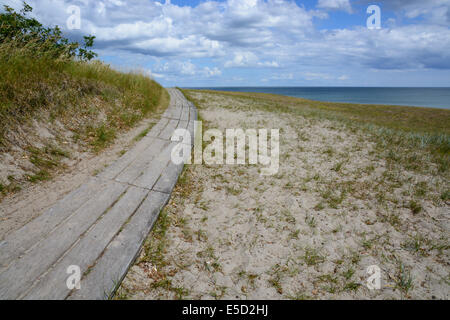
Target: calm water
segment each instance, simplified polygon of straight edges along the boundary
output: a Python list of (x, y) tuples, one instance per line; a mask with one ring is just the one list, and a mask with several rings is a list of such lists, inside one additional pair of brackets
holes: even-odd
[(348, 87), (219, 87), (211, 88), (195, 88), (198, 89), (207, 89), (227, 91), (248, 92), (255, 92), (270, 93), (321, 101), (369, 104), (400, 105), (428, 107), (436, 108), (450, 109), (450, 87), (446, 88), (402, 88)]

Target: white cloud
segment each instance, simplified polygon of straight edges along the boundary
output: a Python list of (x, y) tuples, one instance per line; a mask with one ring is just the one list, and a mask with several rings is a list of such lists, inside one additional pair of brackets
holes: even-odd
[(351, 14), (352, 10), (351, 5), (349, 0), (319, 0), (317, 6), (319, 8), (330, 10), (340, 10), (345, 11)]
[(278, 68), (280, 65), (275, 61), (260, 61), (258, 57), (252, 52), (247, 52), (236, 52), (233, 59), (225, 62), (224, 65), (225, 68), (242, 67), (257, 67)]
[(307, 81), (318, 80), (328, 80), (334, 78), (330, 75), (325, 73), (305, 72), (307, 73), (304, 73), (304, 79), (309, 80)]
[[(205, 0), (195, 7), (181, 6), (163, 1), (131, 0), (127, 1), (111, 0), (96, 1), (92, 0), (38, 0), (27, 0), (35, 9), (36, 15), (47, 24), (65, 26), (67, 17), (66, 9), (69, 4), (80, 5), (82, 14), (82, 30), (74, 34), (96, 34), (96, 49), (105, 56), (125, 56), (126, 62), (143, 64), (156, 61), (150, 68), (156, 77), (166, 77), (174, 80), (192, 77), (220, 77), (224, 68), (251, 68), (265, 70), (260, 78), (272, 80), (293, 80), (284, 76), (297, 74), (299, 78), (314, 80), (345, 80), (341, 70), (333, 74), (323, 73), (324, 68), (356, 68), (382, 70), (439, 69), (450, 70), (450, 31), (448, 27), (450, 0), (399, 0), (381, 1), (404, 15), (389, 23), (384, 23), (382, 30), (370, 30), (361, 26), (318, 31), (315, 27), (315, 19), (323, 19), (334, 13), (326, 10), (342, 10), (350, 13), (352, 8), (349, 0), (319, 0), (316, 9), (308, 10), (290, 0), (229, 0), (224, 2)], [(403, 19), (424, 18), (417, 22), (400, 25)], [(270, 77), (271, 67), (280, 72)], [(15, 7), (20, 9), (21, 1), (14, 0)], [(236, 70), (227, 70), (227, 74)]]
[(203, 75), (207, 77), (210, 77), (219, 76), (223, 73), (216, 67), (212, 68), (212, 69), (208, 67), (204, 67), (203, 70)]

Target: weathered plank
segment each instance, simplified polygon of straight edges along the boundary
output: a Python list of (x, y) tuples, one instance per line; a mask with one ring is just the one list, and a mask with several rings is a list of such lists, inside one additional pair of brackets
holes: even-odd
[(53, 231), (45, 240), (40, 242), (22, 257), (12, 262), (9, 267), (0, 273), (0, 299), (17, 299), (19, 295), (29, 288), (38, 277), (57, 261), (79, 238), (119, 197), (126, 189), (124, 185), (114, 182), (110, 182), (95, 198), (91, 199), (82, 206), (71, 216)]
[(144, 188), (152, 189), (154, 185), (160, 176), (171, 160), (171, 153), (173, 149), (177, 143), (173, 142), (172, 143), (168, 143), (164, 150), (155, 158), (148, 164), (146, 168), (143, 168), (143, 174), (136, 179), (136, 180), (132, 182), (133, 185)]
[(127, 167), (134, 161), (135, 161), (137, 157), (150, 147), (155, 140), (155, 138), (150, 137), (146, 136), (137, 143), (134, 147), (132, 152), (128, 152), (124, 154), (124, 155), (97, 176), (103, 179), (113, 179), (116, 177)]
[(27, 294), (23, 299), (63, 299), (68, 296), (71, 290), (67, 287), (66, 282), (68, 275), (66, 272), (68, 267), (72, 265), (80, 266), (81, 274), (86, 272), (90, 266), (94, 264), (97, 259), (120, 230), (120, 229), (135, 212), (150, 191), (143, 189), (134, 187), (130, 187), (125, 194), (103, 218), (96, 223), (92, 229), (88, 231), (74, 247), (70, 249), (63, 259), (56, 264), (46, 275), (39, 279), (37, 284)]
[(177, 129), (181, 128), (182, 129), (187, 129), (188, 125), (188, 121), (184, 120), (180, 120), (178, 124)]
[(183, 169), (184, 165), (185, 164), (176, 165), (172, 162), (169, 163), (169, 164), (164, 170), (157, 182), (153, 188), (153, 190), (169, 194), (171, 193), (174, 187), (177, 182), (179, 176)]
[(180, 120), (172, 120), (174, 119), (170, 120), (168, 124), (160, 134), (158, 137), (161, 139), (170, 140), (174, 132), (178, 125), (179, 121)]
[(180, 115), (180, 120), (187, 121), (189, 120), (189, 107), (185, 106), (183, 106), (181, 116)]
[(149, 147), (143, 152), (139, 154), (137, 158), (114, 179), (120, 182), (127, 183), (131, 183), (139, 177), (144, 171), (152, 161), (155, 158), (166, 148), (170, 141), (166, 141), (159, 139), (155, 139), (153, 144)]
[(74, 290), (68, 299), (72, 300), (91, 299), (105, 299), (111, 296), (114, 291), (125, 275), (128, 269), (137, 256), (144, 240), (150, 231), (159, 214), (160, 210), (164, 207), (169, 198), (168, 194), (151, 191), (147, 198), (123, 229), (109, 245), (92, 269), (81, 281), (81, 290)]
[(167, 118), (161, 118), (159, 122), (154, 126), (152, 128), (148, 134), (147, 133), (147, 137), (158, 137), (161, 132), (167, 125), (169, 121), (169, 119)]
[(106, 182), (96, 178), (92, 178), (86, 183), (70, 193), (45, 212), (21, 228), (7, 236), (0, 247), (0, 257), (1, 271), (9, 265), (13, 259), (17, 258), (30, 248), (46, 238), (50, 232), (71, 215), (80, 207), (99, 192), (106, 186)]
[(190, 121), (194, 121), (197, 120), (197, 112), (195, 108), (191, 107), (189, 108), (190, 112), (190, 117), (189, 115)]

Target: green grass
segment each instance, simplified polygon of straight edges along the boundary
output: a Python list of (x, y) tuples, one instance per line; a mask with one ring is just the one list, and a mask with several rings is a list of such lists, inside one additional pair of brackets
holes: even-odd
[[(377, 152), (390, 163), (401, 164), (406, 170), (421, 171), (430, 170), (430, 164), (434, 164), (437, 169), (432, 169), (441, 174), (448, 174), (450, 165), (450, 110), (442, 109), (383, 105), (370, 105), (343, 103), (322, 102), (271, 94), (257, 93), (228, 92), (205, 90), (182, 90), (186, 97), (200, 107), (205, 101), (205, 97), (200, 101), (195, 100), (195, 93), (200, 92), (205, 94), (220, 95), (235, 99), (241, 109), (251, 110), (255, 108), (268, 112), (292, 114), (308, 118), (327, 119), (333, 122), (337, 121), (355, 133), (362, 132), (368, 133), (375, 144)], [(334, 150), (330, 148), (322, 152), (329, 157), (334, 157)], [(332, 169), (338, 172), (343, 168), (343, 163), (339, 163)], [(429, 160), (422, 156), (427, 152), (431, 155)]]
[(417, 214), (421, 212), (423, 209), (421, 205), (416, 201), (415, 200), (411, 200), (409, 203), (409, 207), (411, 210), (413, 214)]
[[(42, 181), (50, 180), (52, 176), (52, 172), (58, 168), (64, 167), (63, 166), (60, 161), (65, 158), (69, 158), (71, 153), (58, 147), (53, 145), (48, 145), (42, 148), (30, 147), (27, 150), (30, 155), (30, 161), (35, 167), (37, 171), (33, 174), (28, 174), (27, 177), (29, 182), (36, 183)], [(12, 185), (16, 181), (12, 176), (10, 180)], [(13, 191), (10, 187), (11, 191)]]
[[(450, 128), (447, 123), (450, 123), (450, 110), (443, 109), (382, 105), (370, 105), (346, 103), (342, 103), (324, 102), (264, 93), (253, 93), (231, 92), (204, 90), (186, 90), (184, 91), (219, 93), (225, 95), (241, 98), (251, 99), (257, 101), (269, 102), (272, 108), (275, 108), (281, 112), (303, 111), (312, 114), (322, 112), (337, 117), (341, 117), (349, 120), (383, 127), (393, 129), (398, 129), (411, 132), (415, 132), (445, 134), (450, 134)], [(262, 104), (261, 108), (271, 108)]]
[[(90, 62), (85, 62), (74, 60), (55, 59), (44, 54), (36, 55), (35, 53), (40, 50), (38, 43), (30, 43), (24, 47), (19, 47), (12, 41), (0, 44), (0, 119), (0, 150), (7, 150), (10, 145), (6, 133), (14, 130), (28, 119), (39, 116), (42, 111), (47, 112), (52, 120), (57, 119), (68, 126), (82, 138), (92, 138), (92, 130), (96, 131), (95, 139), (91, 144), (95, 150), (107, 145), (114, 138), (113, 130), (127, 129), (161, 105), (168, 103), (168, 94), (159, 84), (143, 74), (137, 72), (131, 73), (124, 73), (114, 70), (107, 65), (98, 61)], [(105, 117), (98, 117), (101, 113)]]
[(320, 255), (316, 249), (311, 248), (307, 248), (306, 247), (305, 252), (302, 258), (305, 263), (309, 266), (312, 266), (316, 265), (325, 261), (325, 258), (321, 255)]
[(446, 190), (442, 192), (441, 195), (441, 199), (444, 201), (449, 201), (450, 199), (450, 190)]
[[(99, 152), (113, 143), (120, 132), (124, 132), (136, 125), (143, 118), (158, 113), (167, 107), (170, 99), (167, 91), (144, 74), (138, 72), (122, 73), (99, 61), (88, 62), (66, 58), (56, 58), (41, 48), (42, 44), (36, 41), (18, 45), (17, 40), (8, 40), (0, 43), (0, 140), (0, 153), (7, 153), (18, 147), (34, 166), (7, 186), (0, 192), (0, 196), (20, 190), (21, 186), (27, 182), (35, 183), (51, 179), (57, 170), (63, 168), (61, 160), (70, 157), (70, 153), (64, 149), (67, 145), (66, 137), (58, 134), (59, 130), (54, 131), (55, 139), (44, 148), (37, 148), (32, 130), (34, 122), (45, 125), (58, 121), (66, 131), (71, 131), (72, 142), (81, 147), (77, 150)], [(31, 132), (25, 139), (17, 140), (17, 132)], [(39, 141), (45, 145), (47, 141)]]
[(401, 262), (398, 267), (396, 278), (395, 280), (396, 284), (396, 288), (397, 288), (405, 295), (407, 295), (410, 290), (414, 287), (413, 280), (413, 279), (409, 270), (408, 270)]
[(153, 124), (151, 125), (147, 128), (146, 128), (139, 133), (134, 139), (135, 141), (139, 141), (143, 139), (150, 131), (153, 126)]
[(113, 142), (116, 137), (116, 130), (113, 128), (109, 128), (104, 124), (103, 124), (98, 127), (94, 129), (93, 129), (92, 133), (94, 137), (94, 138), (91, 142), (92, 147), (93, 145), (94, 150), (98, 151), (104, 148)]

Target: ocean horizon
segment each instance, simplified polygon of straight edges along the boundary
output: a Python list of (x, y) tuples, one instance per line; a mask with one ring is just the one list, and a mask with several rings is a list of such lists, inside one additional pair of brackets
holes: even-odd
[(317, 101), (366, 104), (393, 105), (447, 109), (450, 109), (450, 87), (196, 87), (191, 89), (200, 89), (226, 91), (245, 92), (268, 93), (308, 99)]

